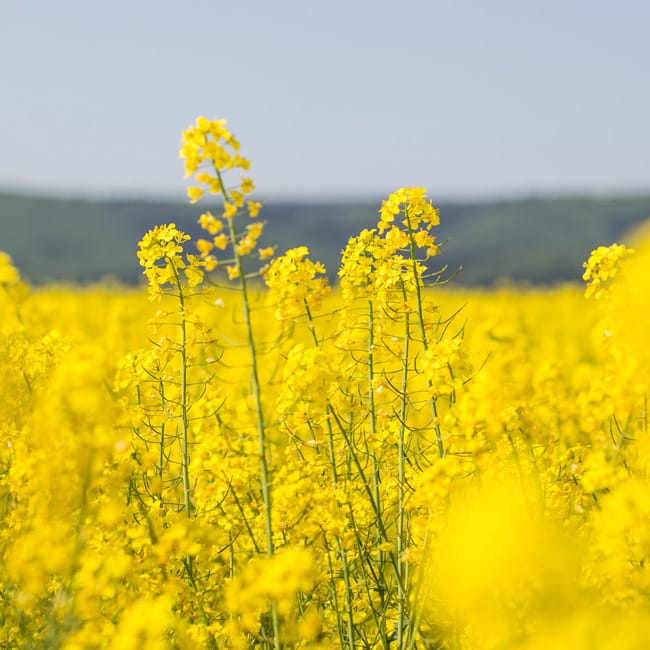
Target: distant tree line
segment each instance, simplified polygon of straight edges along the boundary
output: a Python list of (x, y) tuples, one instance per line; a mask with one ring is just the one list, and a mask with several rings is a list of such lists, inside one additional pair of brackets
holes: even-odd
[[(447, 265), (449, 274), (459, 271), (454, 280), (456, 284), (486, 286), (502, 280), (538, 284), (578, 280), (582, 272), (581, 265), (595, 246), (620, 240), (632, 229), (650, 216), (650, 195), (603, 198), (577, 197), (555, 197), (486, 202), (440, 203), (441, 224), (437, 233), (440, 241), (447, 241), (438, 263)], [(136, 256), (137, 242), (147, 230), (157, 224), (173, 222), (195, 237), (201, 233), (196, 221), (202, 209), (209, 209), (209, 205), (140, 200), (97, 200), (65, 199), (4, 193), (0, 195), (1, 249), (8, 252), (29, 281), (36, 284), (62, 281), (86, 284), (108, 279), (130, 284), (140, 283), (142, 277)], [(267, 201), (259, 217), (269, 222), (262, 245), (276, 245), (279, 252), (297, 245), (308, 245), (313, 258), (325, 263), (332, 280), (336, 278), (340, 252), (349, 237), (376, 223), (379, 204), (334, 202), (322, 203)]]

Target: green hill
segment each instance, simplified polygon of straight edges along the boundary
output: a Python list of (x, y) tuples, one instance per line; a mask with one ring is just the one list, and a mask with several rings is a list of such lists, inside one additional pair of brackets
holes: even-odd
[[(486, 285), (502, 279), (528, 283), (549, 283), (579, 279), (581, 264), (595, 246), (621, 239), (625, 233), (650, 216), (650, 195), (640, 196), (601, 198), (540, 198), (489, 202), (437, 204), (441, 212), (440, 240), (449, 240), (439, 261), (453, 271), (463, 267), (454, 282), (465, 285)], [(136, 200), (90, 200), (41, 197), (2, 193), (0, 197), (0, 249), (10, 254), (26, 279), (36, 284), (54, 281), (90, 283), (109, 277), (127, 283), (138, 283), (142, 276), (136, 257), (137, 241), (151, 226), (172, 221), (194, 236), (200, 233), (196, 220), (203, 207), (171, 202)], [(275, 203), (267, 201), (261, 216), (268, 222), (264, 244), (277, 244), (280, 251), (301, 244), (309, 246), (313, 258), (324, 262), (332, 278), (336, 275), (340, 252), (349, 237), (376, 223), (379, 203)]]

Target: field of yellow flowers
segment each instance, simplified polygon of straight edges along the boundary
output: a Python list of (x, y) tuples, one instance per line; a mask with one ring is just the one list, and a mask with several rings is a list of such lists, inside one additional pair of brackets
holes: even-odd
[(331, 290), (325, 269), (302, 247), (281, 253), (256, 246), (264, 225), (251, 178), (236, 176), (250, 167), (224, 122), (201, 118), (183, 133), (181, 156), (195, 184), (188, 189), (191, 202), (214, 195), (216, 208), (199, 216), (206, 237), (193, 242), (172, 224), (158, 226), (140, 241), (138, 255), (148, 282), (148, 292), (120, 288), (26, 287), (7, 254), (0, 254), (0, 388), (3, 408), (0, 412), (0, 646), (4, 648), (125, 649), (187, 648), (580, 649), (646, 648), (650, 632), (650, 502), (648, 417), (650, 290), (650, 246), (640, 233), (633, 250), (617, 244), (596, 249), (585, 265), (585, 286), (526, 291), (456, 292), (436, 270), (438, 214), (421, 188), (399, 189), (380, 205), (378, 222), (351, 239), (342, 254), (337, 286)]

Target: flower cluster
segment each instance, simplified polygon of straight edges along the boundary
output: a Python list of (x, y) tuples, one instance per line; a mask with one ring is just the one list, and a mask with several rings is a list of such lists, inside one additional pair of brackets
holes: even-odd
[[(251, 162), (239, 155), (240, 143), (227, 129), (225, 120), (210, 120), (204, 117), (198, 117), (194, 126), (190, 126), (183, 132), (180, 153), (180, 157), (185, 160), (185, 177), (195, 176), (196, 180), (207, 188), (195, 187), (188, 188), (188, 196), (193, 203), (199, 200), (204, 194), (206, 190), (210, 193), (218, 195), (223, 192), (223, 180), (221, 175), (224, 171), (237, 168), (248, 171)], [(255, 189), (251, 179), (244, 179), (240, 193), (242, 197)], [(235, 206), (229, 206), (225, 216), (235, 216), (231, 213)], [(201, 169), (207, 163), (208, 171)]]
[(615, 243), (607, 247), (605, 246), (600, 246), (593, 250), (587, 262), (583, 264), (585, 270), (582, 277), (588, 284), (585, 295), (588, 298), (592, 296), (596, 299), (608, 298), (607, 284), (616, 274), (620, 263), (623, 258), (635, 252), (622, 244)]
[[(376, 229), (365, 229), (356, 237), (351, 238), (342, 255), (342, 264), (339, 273), (342, 291), (350, 298), (364, 294), (381, 296), (386, 304), (398, 309), (405, 293), (413, 293), (422, 283), (427, 270), (426, 259), (437, 255), (440, 251), (435, 238), (430, 232), (431, 228), (439, 224), (438, 212), (427, 197), (425, 188), (400, 188), (384, 201), (380, 210), (380, 218)], [(424, 250), (425, 257), (419, 260), (416, 255), (418, 250)], [(396, 222), (400, 214), (402, 219)]]
[[(244, 207), (249, 217), (255, 219), (259, 214), (263, 203), (246, 198), (256, 189), (253, 181), (249, 176), (242, 177), (235, 186), (225, 185), (225, 174), (232, 170), (248, 170), (251, 162), (239, 154), (240, 143), (227, 128), (225, 120), (210, 120), (204, 117), (198, 117), (194, 126), (190, 126), (183, 132), (180, 155), (185, 161), (185, 177), (193, 176), (196, 181), (205, 187), (191, 186), (187, 189), (191, 203), (197, 202), (206, 192), (222, 197), (222, 214), (219, 218), (208, 211), (203, 213), (199, 219), (200, 226), (210, 235), (210, 239), (199, 239), (196, 244), (206, 271), (213, 271), (219, 264), (215, 251), (224, 251), (231, 247), (232, 255), (226, 270), (229, 279), (234, 280), (242, 276), (244, 272), (242, 257), (249, 255), (256, 249), (264, 230), (265, 223), (260, 221), (248, 225), (239, 233), (234, 223), (234, 219)], [(273, 255), (273, 247), (258, 248), (259, 259), (265, 260)]]
[(1, 251), (0, 252), (0, 285), (9, 286), (13, 285), (19, 281), (20, 277), (18, 271), (13, 265), (11, 257), (7, 254)]
[(165, 288), (170, 286), (177, 287), (181, 281), (180, 274), (184, 275), (189, 286), (194, 287), (200, 284), (203, 280), (205, 264), (199, 257), (191, 254), (184, 255), (183, 244), (191, 238), (176, 228), (175, 223), (159, 226), (146, 233), (139, 243), (138, 257), (148, 281), (150, 299), (159, 300), (164, 294)]
[(277, 305), (275, 315), (279, 320), (288, 320), (298, 318), (305, 315), (305, 310), (314, 313), (320, 308), (323, 299), (328, 295), (330, 291), (325, 268), (320, 262), (313, 262), (306, 256), (310, 253), (306, 246), (301, 246), (287, 251), (284, 255), (274, 259), (264, 274), (265, 283), (269, 288), (272, 301)]
[(431, 201), (426, 197), (426, 189), (419, 187), (402, 188), (391, 194), (382, 204), (380, 211), (380, 220), (377, 227), (381, 233), (392, 227), (397, 216), (403, 214), (404, 218), (400, 224), (409, 232), (415, 232), (419, 230), (429, 231), (433, 226), (437, 226), (440, 222), (438, 210), (433, 206)]

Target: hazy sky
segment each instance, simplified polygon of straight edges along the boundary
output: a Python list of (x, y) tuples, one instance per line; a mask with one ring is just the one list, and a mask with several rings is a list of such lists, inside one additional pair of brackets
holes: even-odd
[(226, 118), (250, 159), (259, 197), (313, 197), (375, 198), (404, 185), (425, 185), (433, 197), (501, 196), (551, 192), (606, 192), (650, 191), (650, 1), (548, 0), (313, 1), (123, 0), (0, 0), (0, 188), (86, 195), (139, 195), (184, 198), (185, 180), (177, 155), (181, 131), (199, 115)]

